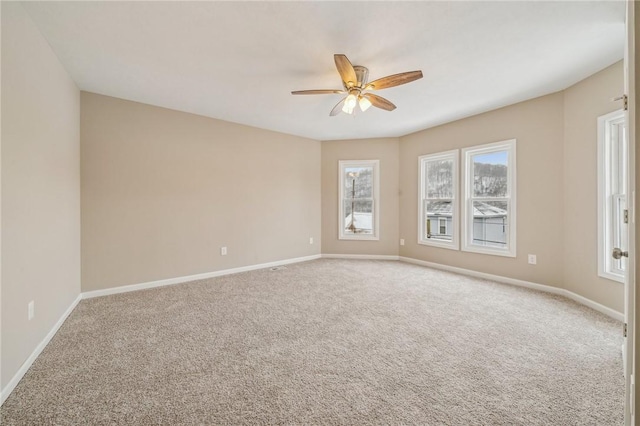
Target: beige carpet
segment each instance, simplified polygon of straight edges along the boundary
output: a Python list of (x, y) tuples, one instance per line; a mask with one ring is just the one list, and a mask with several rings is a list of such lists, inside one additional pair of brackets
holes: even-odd
[(556, 425), (617, 425), (623, 422), (623, 389), (620, 324), (598, 313), (559, 297), (397, 262), (385, 261), (321, 260), (288, 266), (278, 271), (262, 270), (185, 284), (82, 301), (1, 408), (1, 424), (291, 424)]

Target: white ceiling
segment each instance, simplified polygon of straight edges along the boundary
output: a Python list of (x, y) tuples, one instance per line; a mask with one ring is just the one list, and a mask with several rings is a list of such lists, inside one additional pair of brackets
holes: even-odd
[[(623, 57), (625, 8), (624, 1), (573, 2), (306, 2), (29, 2), (23, 4), (80, 89), (263, 128), (323, 140), (398, 136), (560, 90), (619, 60)], [(368, 66), (371, 80), (404, 71), (423, 70), (424, 78), (410, 84), (375, 92), (398, 105), (393, 113), (372, 108), (356, 116), (329, 117), (329, 112), (342, 95), (292, 96), (291, 90), (342, 88), (333, 60), (333, 53), (345, 53), (355, 65)]]

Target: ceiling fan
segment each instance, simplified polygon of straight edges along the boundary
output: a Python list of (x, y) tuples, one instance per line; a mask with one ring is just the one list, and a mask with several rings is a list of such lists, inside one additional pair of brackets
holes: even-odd
[(423, 77), (422, 71), (413, 71), (396, 74), (384, 77), (376, 80), (372, 82), (368, 82), (368, 70), (366, 67), (357, 65), (353, 66), (347, 57), (343, 54), (335, 54), (334, 58), (336, 66), (341, 78), (344, 89), (328, 90), (312, 90), (292, 91), (292, 95), (323, 94), (348, 94), (331, 111), (329, 116), (334, 116), (338, 114), (342, 111), (348, 114), (353, 114), (358, 104), (362, 111), (366, 111), (371, 105), (389, 111), (395, 110), (396, 106), (386, 99), (377, 95), (365, 91), (372, 90), (379, 90), (408, 83)]

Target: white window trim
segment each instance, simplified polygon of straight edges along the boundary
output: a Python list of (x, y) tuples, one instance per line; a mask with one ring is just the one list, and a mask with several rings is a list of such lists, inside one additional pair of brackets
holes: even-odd
[[(418, 244), (454, 250), (459, 250), (459, 229), (458, 225), (459, 221), (458, 179), (459, 149), (452, 150), (433, 154), (423, 155), (418, 157), (418, 167), (420, 179), (418, 187), (418, 204), (419, 208), (418, 215)], [(424, 209), (425, 181), (425, 164), (430, 161), (439, 160), (446, 160), (453, 160), (453, 181), (452, 216), (451, 226), (452, 230), (452, 241), (449, 242), (430, 239), (424, 237), (425, 233)]]
[[(339, 240), (365, 240), (372, 241), (379, 240), (380, 199), (379, 194), (379, 160), (339, 160), (338, 175), (338, 184), (339, 188), (338, 203), (338, 216)], [(346, 234), (343, 227), (344, 209), (344, 175), (343, 171), (349, 167), (373, 167), (373, 222), (373, 234), (369, 235), (365, 234)]]
[(611, 242), (610, 231), (612, 230), (609, 228), (611, 211), (608, 201), (610, 195), (605, 184), (605, 176), (610, 176), (610, 152), (606, 143), (611, 131), (611, 125), (620, 120), (624, 120), (624, 110), (618, 110), (597, 118), (597, 147), (598, 151), (597, 168), (598, 192), (597, 196), (598, 232), (598, 276), (624, 284), (624, 274), (617, 274), (610, 272), (612, 259), (611, 253), (613, 248)]
[[(516, 213), (516, 196), (517, 192), (516, 179), (516, 139), (501, 141), (462, 149), (462, 157), (464, 161), (463, 176), (462, 180), (464, 200), (463, 199), (464, 207), (462, 210), (462, 251), (485, 254), (509, 257), (516, 257), (516, 232), (517, 228)], [(473, 189), (473, 174), (471, 169), (472, 165), (471, 159), (472, 155), (483, 154), (506, 150), (508, 153), (508, 183), (509, 193), (508, 214), (510, 230), (509, 235), (508, 247), (504, 249), (480, 246), (472, 243), (471, 239), (473, 235), (473, 220), (471, 192)]]

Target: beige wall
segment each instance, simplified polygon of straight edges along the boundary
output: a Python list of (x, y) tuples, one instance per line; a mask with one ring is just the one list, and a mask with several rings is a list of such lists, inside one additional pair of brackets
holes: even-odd
[[(398, 183), (399, 169), (398, 155), (399, 151), (399, 140), (395, 138), (330, 141), (322, 141), (322, 254), (331, 254), (398, 255), (399, 239), (398, 235), (399, 211), (399, 187)], [(338, 160), (380, 160), (380, 217), (379, 227), (380, 239), (375, 241), (366, 241), (338, 240)]]
[(612, 102), (611, 99), (623, 93), (623, 63), (619, 62), (573, 86), (564, 91), (564, 185), (565, 211), (563, 224), (564, 246), (564, 284), (567, 289), (619, 311), (623, 312), (624, 284), (598, 277), (597, 240), (597, 117), (622, 108), (622, 102)]
[[(618, 62), (564, 91), (402, 137), (400, 144), (400, 186), (403, 194), (400, 200), (400, 238), (406, 238), (406, 244), (399, 252), (403, 256), (564, 288), (621, 312), (623, 308), (623, 285), (597, 276), (597, 140), (596, 117), (620, 108), (610, 100), (624, 91), (622, 62)], [(505, 258), (417, 245), (417, 188), (418, 172), (417, 159), (419, 155), (503, 140), (517, 138), (517, 258)], [(537, 254), (537, 265), (528, 265), (527, 254)]]
[[(164, 279), (311, 255), (320, 254), (320, 142), (100, 95), (81, 92), (82, 186), (82, 290), (88, 291)], [(221, 246), (228, 246), (228, 256), (220, 256)], [(314, 245), (309, 244), (309, 237), (315, 238)]]
[[(563, 134), (563, 93), (556, 93), (412, 134), (401, 138), (400, 149), (400, 184), (402, 191), (400, 202), (400, 238), (406, 239), (406, 245), (400, 248), (400, 255), (408, 257), (513, 278), (562, 287), (563, 263), (562, 219), (564, 206), (562, 185), (563, 179), (563, 158), (562, 154)], [(450, 250), (417, 244), (418, 208), (418, 156), (453, 149), (500, 141), (516, 138), (517, 174), (517, 258), (512, 258)], [(528, 265), (526, 254), (536, 254), (538, 265)]]
[[(2, 277), (1, 382), (3, 389), (24, 362), (80, 293), (80, 211), (79, 128), (80, 104), (79, 91), (19, 3), (2, 2), (2, 79), (1, 109), (2, 113), (1, 179), (2, 209)], [(28, 322), (27, 305), (32, 299), (35, 303), (35, 318)]]

